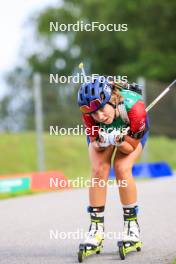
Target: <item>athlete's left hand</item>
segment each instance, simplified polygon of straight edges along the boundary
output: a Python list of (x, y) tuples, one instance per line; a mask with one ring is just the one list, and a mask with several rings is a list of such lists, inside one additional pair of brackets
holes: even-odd
[(115, 129), (110, 133), (108, 135), (109, 140), (110, 144), (118, 147), (119, 146), (122, 144), (125, 138), (124, 138), (126, 134), (127, 136), (129, 128), (128, 126), (127, 128), (124, 128), (121, 132), (121, 129)]

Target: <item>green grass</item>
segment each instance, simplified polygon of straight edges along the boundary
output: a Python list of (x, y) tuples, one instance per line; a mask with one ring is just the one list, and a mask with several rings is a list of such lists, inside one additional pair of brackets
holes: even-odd
[(173, 169), (176, 170), (176, 139), (171, 139), (164, 137), (151, 137), (149, 139), (147, 147), (148, 147), (149, 153), (148, 161), (150, 162), (157, 161), (164, 161), (168, 162)]
[(37, 194), (39, 192), (35, 192), (30, 190), (25, 190), (27, 191), (20, 191), (13, 193), (1, 193), (0, 195), (0, 199), (14, 198), (17, 197), (27, 195)]
[[(45, 132), (44, 139), (45, 144), (46, 162), (46, 170), (58, 170), (63, 171), (66, 176), (71, 179), (79, 177), (89, 177), (90, 169), (88, 154), (87, 149), (87, 145), (85, 136), (50, 136)], [(36, 159), (37, 155), (36, 148), (36, 141), (35, 134), (31, 132), (32, 133), (10, 134), (0, 134), (0, 149), (1, 153), (0, 158), (0, 175), (5, 175), (17, 173), (26, 173), (30, 172), (37, 171), (37, 164)], [(162, 160), (168, 162), (176, 171), (176, 140), (172, 140), (165, 137), (153, 137), (149, 139), (148, 145), (148, 149), (149, 153), (148, 160), (151, 162), (160, 161)]]

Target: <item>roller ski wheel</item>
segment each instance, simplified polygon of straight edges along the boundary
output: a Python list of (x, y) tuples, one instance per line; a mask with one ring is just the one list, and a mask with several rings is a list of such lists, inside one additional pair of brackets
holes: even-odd
[(101, 250), (103, 246), (102, 243), (98, 246), (94, 246), (90, 244), (80, 244), (79, 248), (78, 257), (78, 262), (81, 263), (83, 262), (84, 258), (94, 254), (100, 254)]
[(139, 252), (140, 250), (141, 252), (142, 242), (138, 241), (140, 242), (126, 241), (119, 241), (118, 243), (119, 253), (121, 260), (124, 260), (126, 256), (126, 254), (131, 253), (129, 252), (135, 251), (135, 250)]

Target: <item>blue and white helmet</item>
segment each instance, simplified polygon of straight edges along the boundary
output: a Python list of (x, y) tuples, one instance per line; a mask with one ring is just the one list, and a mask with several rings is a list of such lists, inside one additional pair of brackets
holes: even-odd
[(104, 78), (98, 77), (94, 79), (90, 82), (85, 82), (87, 83), (82, 84), (78, 92), (78, 98), (77, 100), (80, 107), (80, 111), (86, 114), (89, 114), (94, 112), (101, 108), (110, 100), (112, 92), (112, 84), (109, 83), (106, 78), (102, 76)]

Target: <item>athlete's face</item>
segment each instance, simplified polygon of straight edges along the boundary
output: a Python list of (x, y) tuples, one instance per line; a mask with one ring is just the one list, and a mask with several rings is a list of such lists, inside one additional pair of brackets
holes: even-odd
[(107, 104), (104, 107), (98, 110), (94, 113), (91, 114), (91, 115), (95, 121), (99, 122), (100, 123), (111, 124), (113, 121), (115, 117), (115, 111), (113, 107), (111, 105)]

